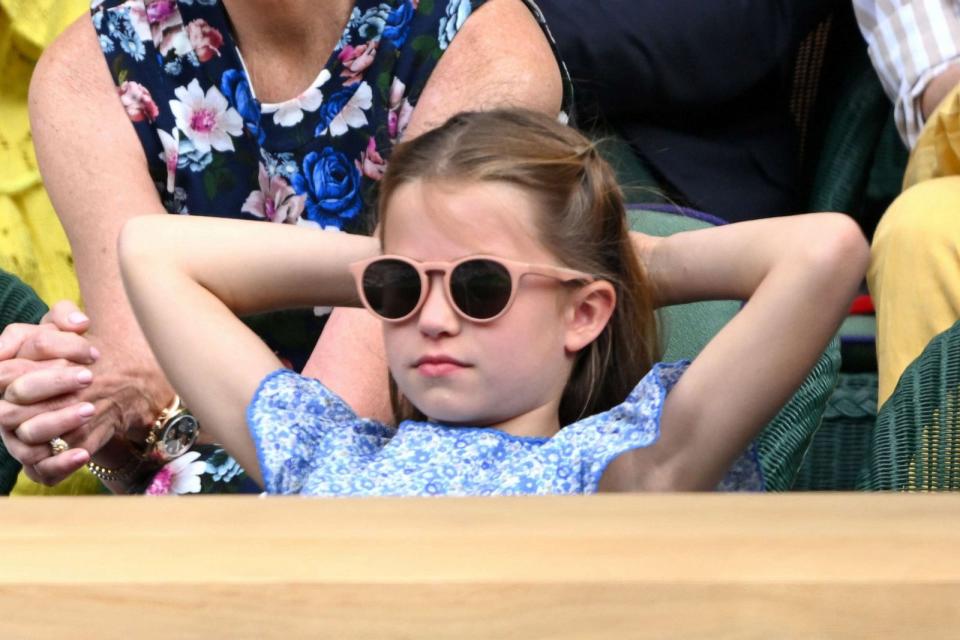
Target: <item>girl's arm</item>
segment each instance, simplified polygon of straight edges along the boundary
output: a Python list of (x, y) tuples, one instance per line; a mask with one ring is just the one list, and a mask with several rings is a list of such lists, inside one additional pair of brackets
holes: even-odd
[(637, 450), (616, 468), (639, 481), (644, 489), (708, 489), (715, 486), (736, 458), (798, 388), (838, 328), (864, 276), (869, 256), (866, 241), (853, 219), (839, 214), (811, 214), (753, 221), (678, 234), (657, 240), (637, 234), (634, 240), (655, 287), (660, 306), (709, 299), (746, 299), (746, 305), (707, 345), (667, 396), (662, 415), (660, 440), (646, 450)]
[(169, 380), (202, 424), (259, 483), (263, 484), (254, 446), (246, 426), (246, 408), (263, 376), (281, 366), (276, 356), (237, 316), (273, 309), (318, 306), (351, 306), (359, 304), (348, 263), (377, 254), (380, 246), (374, 238), (278, 225), (195, 217), (165, 216), (140, 216), (127, 221), (119, 237), (118, 252), (123, 283), (140, 326)]

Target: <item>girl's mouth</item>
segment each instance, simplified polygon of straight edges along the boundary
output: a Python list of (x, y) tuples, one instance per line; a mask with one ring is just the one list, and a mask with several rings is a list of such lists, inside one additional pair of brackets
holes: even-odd
[(420, 374), (426, 377), (440, 377), (450, 375), (469, 366), (449, 356), (441, 355), (431, 355), (422, 357), (415, 362), (414, 366)]

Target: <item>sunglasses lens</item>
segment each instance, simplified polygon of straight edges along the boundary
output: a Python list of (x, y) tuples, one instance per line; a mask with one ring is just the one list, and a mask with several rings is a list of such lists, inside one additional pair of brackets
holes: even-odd
[(510, 300), (512, 286), (510, 272), (502, 265), (491, 260), (480, 259), (463, 262), (455, 268), (451, 275), (451, 293), (454, 303), (466, 316), (480, 320), (492, 318), (502, 312)]
[(421, 290), (421, 282), (418, 272), (410, 265), (399, 260), (385, 259), (370, 263), (364, 271), (362, 281), (363, 292), (367, 302), (374, 312), (384, 318), (391, 320), (402, 318), (412, 312), (419, 301)]

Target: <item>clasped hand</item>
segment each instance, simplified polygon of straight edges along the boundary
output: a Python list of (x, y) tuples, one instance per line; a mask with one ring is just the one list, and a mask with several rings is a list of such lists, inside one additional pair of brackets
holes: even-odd
[[(59, 302), (45, 315), (39, 325), (9, 324), (0, 335), (0, 435), (8, 452), (23, 464), (25, 472), (32, 480), (48, 485), (55, 485), (84, 465), (112, 434), (104, 434), (105, 428), (94, 419), (97, 407), (83, 398), (93, 381), (93, 372), (89, 367), (98, 361), (100, 354), (84, 335), (89, 327), (89, 319), (70, 302)], [(55, 456), (49, 441), (55, 438), (63, 438), (70, 447)]]

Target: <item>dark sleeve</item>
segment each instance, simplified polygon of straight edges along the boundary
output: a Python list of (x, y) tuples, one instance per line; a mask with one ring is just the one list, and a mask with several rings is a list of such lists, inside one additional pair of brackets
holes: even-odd
[(627, 113), (635, 116), (652, 110), (720, 103), (738, 96), (779, 67), (804, 37), (833, 7), (850, 0), (632, 0), (540, 0), (540, 5), (580, 94), (578, 101), (588, 98), (599, 102), (600, 110), (609, 117)]
[[(0, 332), (10, 323), (38, 323), (48, 308), (31, 288), (13, 274), (0, 270)], [(0, 495), (8, 495), (15, 484), (21, 465), (7, 451), (0, 441)]]

